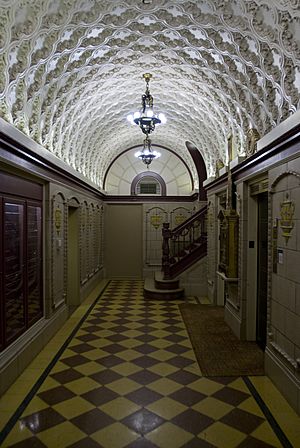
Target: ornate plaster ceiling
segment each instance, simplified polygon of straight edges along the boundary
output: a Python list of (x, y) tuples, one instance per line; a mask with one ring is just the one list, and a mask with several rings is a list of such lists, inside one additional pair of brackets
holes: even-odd
[(177, 151), (189, 166), (196, 181), (196, 172), (185, 145), (187, 139), (197, 146), (204, 158), (209, 176), (214, 173), (215, 163), (219, 158), (226, 162), (227, 137), (232, 132), (237, 155), (245, 151), (245, 136), (249, 127), (255, 127), (262, 136), (299, 108), (300, 74), (300, 0), (147, 0), (144, 5), (143, 0), (0, 0), (0, 115), (101, 187), (106, 169), (120, 151), (142, 142), (141, 130), (126, 121), (126, 116), (140, 106), (140, 97), (145, 87), (142, 75), (146, 71), (154, 74), (150, 86), (155, 102), (155, 110), (166, 114), (168, 123), (155, 131), (152, 141)]

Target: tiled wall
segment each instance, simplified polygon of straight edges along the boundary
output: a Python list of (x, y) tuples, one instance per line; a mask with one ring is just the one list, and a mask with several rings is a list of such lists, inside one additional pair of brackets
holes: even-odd
[[(78, 207), (79, 213), (79, 234), (80, 274), (81, 300), (85, 296), (84, 291), (92, 281), (94, 276), (101, 271), (103, 263), (103, 211), (102, 202), (88, 197), (63, 187), (54, 184), (50, 186), (49, 201), (50, 206), (49, 215), (48, 226), (50, 233), (46, 234), (46, 240), (48, 245), (49, 263), (51, 267), (49, 280), (50, 284), (48, 302), (48, 312), (66, 303), (67, 291), (67, 284), (68, 220), (68, 206)], [(57, 216), (60, 215), (60, 225), (58, 229)]]
[(164, 222), (170, 222), (170, 229), (174, 228), (189, 217), (198, 210), (201, 205), (200, 203), (160, 203), (159, 205), (155, 204), (144, 204), (143, 210), (144, 222), (144, 229), (143, 233), (144, 237), (144, 268), (150, 268), (161, 265), (162, 253), (162, 227)]
[[(274, 269), (270, 259), (271, 268), (269, 314), (269, 340), (268, 347), (269, 361), (267, 365), (271, 375), (275, 375), (281, 384), (285, 371), (291, 378), (290, 384), (284, 386), (285, 392), (300, 414), (300, 157), (291, 161), (269, 171), (271, 223), (272, 227), (277, 227), (278, 238), (277, 243), (277, 263)], [(290, 211), (290, 229), (282, 229), (283, 219), (282, 210), (286, 206)], [(275, 243), (270, 237), (270, 248), (276, 249)], [(291, 236), (284, 237), (284, 231)]]

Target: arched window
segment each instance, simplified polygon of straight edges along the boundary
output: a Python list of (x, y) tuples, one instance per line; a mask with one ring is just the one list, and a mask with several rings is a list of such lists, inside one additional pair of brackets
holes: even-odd
[(131, 195), (155, 195), (166, 196), (166, 185), (162, 177), (156, 173), (149, 171), (138, 174), (133, 180), (131, 186)]

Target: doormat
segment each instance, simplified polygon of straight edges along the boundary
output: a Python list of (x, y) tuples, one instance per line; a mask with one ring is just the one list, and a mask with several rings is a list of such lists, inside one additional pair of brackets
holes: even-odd
[(240, 341), (234, 334), (228, 325), (224, 322), (224, 308), (206, 305), (190, 304), (180, 304), (179, 307), (197, 359), (200, 368), (203, 376), (239, 376), (264, 375), (264, 353), (255, 342), (245, 341)]

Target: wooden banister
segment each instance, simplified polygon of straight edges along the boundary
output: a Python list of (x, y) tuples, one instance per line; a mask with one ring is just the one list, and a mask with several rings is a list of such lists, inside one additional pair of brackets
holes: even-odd
[(182, 272), (202, 257), (206, 255), (207, 249), (206, 235), (207, 237), (206, 228), (207, 206), (206, 204), (204, 207), (188, 219), (173, 229), (169, 229), (169, 223), (164, 223), (162, 233), (163, 240), (162, 251), (162, 269), (165, 279), (170, 279)]

